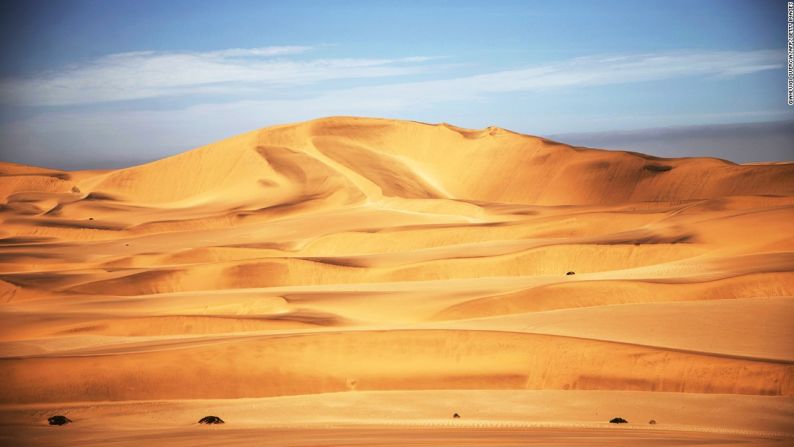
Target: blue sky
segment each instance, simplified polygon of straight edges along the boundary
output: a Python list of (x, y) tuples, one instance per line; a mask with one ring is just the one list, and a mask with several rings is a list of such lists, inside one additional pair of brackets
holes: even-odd
[[(658, 155), (709, 155), (744, 161), (794, 158), (785, 138), (778, 136), (753, 148), (725, 146), (718, 130), (737, 123), (789, 122), (782, 125), (741, 127), (745, 133), (757, 129), (762, 140), (774, 129), (791, 134), (794, 109), (785, 104), (785, 0), (717, 1), (393, 1), (34, 1), (0, 3), (0, 148), (3, 160), (69, 168), (121, 166), (168, 155), (254, 128), (330, 115), (357, 115), (401, 118), (478, 128), (493, 125), (581, 144), (611, 145), (609, 136), (634, 132), (630, 149), (650, 148)], [(659, 128), (676, 128), (676, 150), (666, 151)], [(700, 132), (695, 144), (681, 138), (681, 128)], [(699, 126), (710, 130), (708, 139)]]

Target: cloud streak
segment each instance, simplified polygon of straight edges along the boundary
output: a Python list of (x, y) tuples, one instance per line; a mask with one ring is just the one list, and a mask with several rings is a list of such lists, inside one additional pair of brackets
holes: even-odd
[(207, 52), (133, 52), (113, 54), (81, 64), (66, 67), (62, 70), (38, 74), (31, 77), (7, 79), (0, 83), (0, 101), (13, 105), (36, 106), (56, 106), (90, 104), (163, 97), (177, 97), (204, 94), (223, 95), (253, 92), (261, 94), (279, 87), (311, 84), (331, 80), (388, 77), (419, 73), (426, 69), (421, 64), (430, 59), (425, 57), (410, 57), (394, 59), (358, 59), (354, 58), (298, 60), (284, 58), (307, 52), (313, 48), (302, 46), (283, 46), (245, 49), (237, 48)]
[(565, 61), (464, 77), (352, 89), (346, 92), (330, 92), (329, 97), (343, 94), (363, 98), (377, 96), (388, 98), (404, 98), (420, 97), (424, 101), (443, 101), (473, 98), (502, 93), (542, 91), (557, 88), (572, 88), (631, 83), (700, 76), (727, 78), (780, 68), (785, 65), (780, 52), (767, 50), (738, 52), (719, 51), (707, 52), (682, 52), (613, 56), (596, 56), (576, 58)]
[[(248, 49), (238, 48), (206, 52), (138, 52), (114, 54), (57, 71), (38, 74), (31, 77), (7, 79), (0, 83), (0, 100), (6, 104), (32, 106), (56, 106), (89, 104), (163, 97), (181, 97), (195, 95), (239, 95), (247, 93), (259, 97), (277, 93), (285, 87), (316, 84), (331, 80), (398, 77), (427, 71), (427, 57), (368, 59), (353, 58), (297, 60), (286, 58), (310, 52), (311, 46), (281, 46)], [(470, 76), (351, 89), (342, 92), (347, 96), (404, 98), (408, 96), (421, 96), (424, 101), (443, 101), (516, 91), (540, 91), (555, 88), (605, 85), (697, 76), (732, 77), (783, 67), (783, 62), (778, 51), (760, 50), (756, 51), (699, 51), (583, 57), (568, 60)], [(331, 90), (330, 95), (338, 96), (340, 92)]]

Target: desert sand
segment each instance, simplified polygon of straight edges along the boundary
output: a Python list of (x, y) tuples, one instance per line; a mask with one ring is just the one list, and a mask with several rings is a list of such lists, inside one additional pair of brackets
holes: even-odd
[[(0, 437), (2, 445), (136, 445), (159, 441), (173, 445), (700, 445), (791, 444), (794, 434), (794, 163), (742, 164), (707, 158), (662, 159), (637, 153), (581, 148), (492, 127), (481, 130), (394, 120), (336, 117), (258, 130), (151, 163), (118, 170), (70, 172), (0, 163)], [(47, 416), (64, 414), (75, 422), (58, 428), (47, 425)], [(196, 420), (214, 414), (227, 421), (223, 426), (201, 426)], [(608, 424), (613, 417), (624, 417), (629, 424)]]

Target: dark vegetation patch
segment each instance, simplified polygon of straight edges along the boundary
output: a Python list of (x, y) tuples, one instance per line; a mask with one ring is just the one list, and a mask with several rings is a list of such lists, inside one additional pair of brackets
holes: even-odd
[(58, 426), (67, 424), (72, 422), (70, 419), (62, 415), (56, 415), (48, 418), (48, 421), (49, 425), (58, 425)]
[(206, 424), (210, 425), (217, 424), (224, 424), (225, 422), (220, 417), (214, 416), (205, 416), (198, 421), (199, 424)]
[(673, 167), (668, 165), (651, 164), (643, 166), (645, 167), (643, 168), (648, 171), (657, 173), (669, 171), (673, 169)]

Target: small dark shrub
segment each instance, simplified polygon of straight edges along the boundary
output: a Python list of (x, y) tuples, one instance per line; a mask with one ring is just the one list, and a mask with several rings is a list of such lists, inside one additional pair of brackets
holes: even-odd
[(62, 415), (56, 415), (49, 418), (48, 417), (48, 421), (49, 425), (64, 425), (72, 422), (71, 420), (66, 417)]
[(627, 423), (628, 421), (622, 418), (618, 417), (617, 417), (610, 420), (609, 423), (619, 424), (622, 423)]
[(198, 421), (199, 424), (221, 424), (225, 423), (222, 419), (216, 416), (205, 416)]
[(569, 271), (565, 274), (568, 276), (575, 275), (575, 272), (571, 271)]

